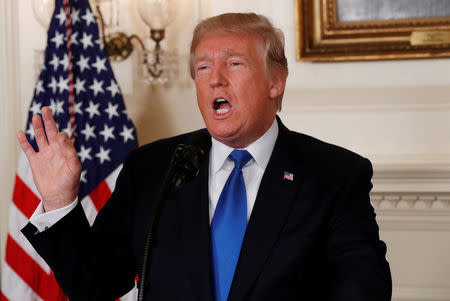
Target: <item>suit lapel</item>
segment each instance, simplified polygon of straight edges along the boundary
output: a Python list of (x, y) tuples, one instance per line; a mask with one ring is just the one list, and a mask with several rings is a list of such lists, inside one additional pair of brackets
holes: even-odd
[(197, 176), (189, 182), (184, 184), (177, 195), (178, 220), (180, 221), (181, 240), (183, 249), (181, 253), (184, 258), (184, 267), (195, 297), (193, 299), (206, 301), (213, 300), (213, 296), (211, 286), (210, 261), (210, 238), (209, 217), (208, 184), (209, 156), (201, 166)]
[[(278, 239), (281, 230), (286, 221), (288, 215), (291, 202), (293, 199), (301, 181), (300, 174), (297, 170), (299, 153), (293, 153), (299, 150), (290, 146), (289, 132), (278, 119), (280, 127), (279, 135), (270, 160), (261, 182), (257, 197), (247, 228), (229, 296), (228, 300), (244, 300), (268, 258), (274, 245)], [(293, 180), (284, 179), (284, 174), (285, 170), (293, 175)]]

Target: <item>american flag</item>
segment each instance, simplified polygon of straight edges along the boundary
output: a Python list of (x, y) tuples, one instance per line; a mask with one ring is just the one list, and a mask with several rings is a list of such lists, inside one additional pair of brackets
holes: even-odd
[(287, 171), (284, 171), (284, 175), (283, 179), (291, 181), (293, 181), (294, 174)]
[[(28, 139), (37, 151), (37, 148), (31, 123), (31, 117), (40, 112), (41, 107), (49, 106), (54, 116), (60, 131), (65, 131), (72, 137), (82, 165), (81, 183), (78, 197), (91, 224), (111, 194), (126, 153), (137, 146), (136, 132), (132, 121), (127, 117), (124, 102), (99, 36), (98, 27), (91, 9), (87, 0), (56, 0), (55, 9), (49, 29), (44, 65), (35, 87), (25, 132)], [(30, 168), (25, 155), (21, 152), (18, 165), (12, 203), (10, 208), (9, 232), (7, 237), (6, 254), (2, 269), (2, 291), (0, 295), (0, 301), (67, 300), (57, 284), (49, 267), (35, 251), (20, 231), (26, 224), (40, 201), (40, 197), (34, 184)], [(136, 300), (136, 289), (121, 300)]]

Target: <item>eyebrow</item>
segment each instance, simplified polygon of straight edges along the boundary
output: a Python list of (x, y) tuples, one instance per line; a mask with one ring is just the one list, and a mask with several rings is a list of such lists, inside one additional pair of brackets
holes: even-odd
[(226, 55), (224, 56), (231, 57), (237, 57), (242, 58), (246, 60), (247, 60), (247, 56), (240, 52), (237, 52), (230, 49), (226, 49), (222, 52)]
[[(231, 49), (225, 49), (221, 52), (227, 57), (238, 57), (248, 61), (247, 56), (240, 52), (237, 52)], [(203, 55), (199, 57), (196, 57), (194, 60), (194, 65), (201, 61), (207, 60), (208, 56), (207, 55)]]

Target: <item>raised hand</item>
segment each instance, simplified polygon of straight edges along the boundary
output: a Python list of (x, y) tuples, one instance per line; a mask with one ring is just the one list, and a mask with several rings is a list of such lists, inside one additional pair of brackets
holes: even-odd
[(45, 212), (50, 211), (64, 207), (73, 202), (77, 196), (80, 183), (81, 165), (72, 142), (69, 138), (66, 133), (58, 131), (50, 109), (44, 106), (41, 111), (47, 137), (46, 137), (40, 115), (33, 116), (32, 122), (39, 151), (35, 152), (33, 148), (28, 141), (23, 131), (19, 131), (17, 136), (19, 143), (25, 154), (30, 164), (33, 176), (34, 182), (42, 198)]

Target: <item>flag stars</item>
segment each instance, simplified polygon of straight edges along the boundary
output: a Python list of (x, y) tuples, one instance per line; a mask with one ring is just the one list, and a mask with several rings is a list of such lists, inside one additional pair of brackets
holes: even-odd
[(62, 101), (56, 100), (55, 115), (64, 114), (64, 110), (63, 108), (64, 102)]
[(98, 133), (104, 137), (105, 143), (111, 138), (111, 139), (115, 139), (115, 137), (113, 133), (114, 129), (114, 126), (108, 127), (108, 125), (106, 124), (104, 124), (104, 129)]
[(50, 105), (48, 106), (50, 109), (52, 113), (52, 115), (55, 115), (56, 107), (56, 101), (53, 99), (50, 100)]
[(86, 14), (81, 17), (84, 21), (85, 20), (87, 26), (91, 25), (89, 24), (91, 23), (95, 23), (95, 19), (93, 13), (88, 9), (86, 9)]
[(62, 60), (60, 60), (59, 64), (63, 66), (65, 72), (66, 71), (68, 70), (69, 63), (69, 59), (67, 54), (64, 54), (64, 56)]
[(74, 8), (71, 14), (72, 24), (73, 25), (77, 23), (78, 22), (80, 22), (80, 10)]
[(81, 72), (84, 72), (85, 69), (90, 69), (89, 62), (89, 57), (85, 57), (82, 53), (79, 59), (76, 63), (79, 67)]
[(79, 44), (77, 40), (78, 36), (78, 32), (74, 32), (71, 37), (71, 44), (76, 45), (78, 45)]
[(104, 48), (103, 41), (100, 39), (98, 39), (94, 42), (99, 46), (99, 48), (103, 50)]
[(83, 45), (83, 49), (86, 50), (89, 46), (93, 47), (92, 36), (92, 35), (87, 34), (84, 32), (83, 31), (83, 36), (81, 40), (80, 41)]
[(123, 116), (124, 114), (128, 121), (129, 119), (131, 122), (131, 119), (129, 115), (128, 116), (127, 112), (125, 108), (122, 112)]
[(55, 47), (58, 48), (63, 44), (63, 40), (64, 38), (62, 32), (61, 34), (57, 31), (55, 31), (55, 35), (54, 36), (50, 41), (54, 43), (55, 43)]
[(89, 123), (86, 123), (86, 127), (81, 132), (85, 137), (86, 143), (91, 137), (95, 139), (96, 137), (95, 132), (94, 134), (95, 129), (95, 126), (90, 127)]
[(89, 118), (91, 119), (96, 115), (100, 116), (100, 113), (98, 109), (99, 105), (98, 103), (96, 104), (94, 104), (91, 100), (89, 103), (89, 106), (84, 110), (89, 113)]
[(129, 128), (128, 128), (124, 125), (123, 124), (123, 129), (121, 133), (119, 135), (123, 137), (124, 141), (124, 143), (127, 143), (128, 140), (135, 140), (135, 139), (132, 133), (133, 131), (133, 127)]
[(56, 72), (58, 68), (59, 64), (59, 57), (58, 59), (57, 55), (54, 54), (52, 59), (49, 63), (51, 66), (52, 64), (53, 70), (54, 71)]
[(51, 81), (48, 85), (48, 87), (49, 87), (52, 89), (52, 93), (55, 94), (56, 92), (57, 87), (57, 83), (56, 79), (52, 76)]
[(63, 106), (64, 102), (62, 101), (52, 99), (51, 98), (49, 107), (53, 115), (56, 116), (64, 113)]
[(84, 163), (85, 159), (92, 160), (92, 158), (90, 154), (91, 150), (91, 147), (87, 148), (86, 148), (82, 145), (81, 144), (81, 148), (80, 152), (77, 153), (80, 159), (81, 163)]
[(111, 93), (112, 97), (115, 97), (116, 94), (120, 93), (119, 87), (118, 86), (114, 80), (112, 80), (110, 84), (111, 85), (106, 88), (106, 90), (107, 90)]
[(119, 115), (117, 111), (118, 107), (118, 104), (112, 105), (110, 101), (108, 104), (108, 108), (106, 109), (105, 110), (106, 113), (108, 113), (109, 120), (110, 120), (115, 116), (119, 117)]
[(102, 70), (106, 71), (107, 70), (105, 65), (106, 61), (106, 58), (102, 59), (99, 59), (101, 58), (97, 56), (96, 59), (96, 61), (92, 66), (97, 69), (97, 74), (100, 74)]
[(34, 130), (32, 126), (32, 124), (30, 121), (28, 128), (25, 132), (30, 138), (32, 140), (34, 140), (35, 135)]
[(40, 113), (41, 107), (41, 103), (39, 103), (35, 101), (34, 101), (31, 106), (29, 111), (33, 114), (31, 115), (36, 115)]
[(82, 92), (86, 92), (86, 90), (84, 86), (85, 84), (85, 80), (81, 80), (78, 78), (77, 77), (75, 84), (75, 86), (76, 94), (80, 94)]
[(75, 126), (72, 130), (72, 127), (71, 129), (70, 122), (67, 122), (67, 124), (66, 128), (65, 128), (61, 131), (64, 132), (68, 135), (69, 138), (72, 137), (72, 136), (75, 131), (76, 124)]
[(111, 161), (110, 156), (109, 158), (109, 154), (111, 150), (112, 149), (104, 149), (103, 146), (100, 146), (100, 151), (94, 156), (100, 159), (100, 164), (103, 164), (105, 160), (106, 161)]
[(86, 183), (87, 183), (86, 174), (87, 174), (87, 170), (83, 170), (81, 173), (80, 180), (81, 182)]
[(79, 102), (75, 103), (74, 109), (76, 114), (80, 114), (81, 115), (83, 114), (81, 109), (82, 103), (83, 102)]
[(35, 90), (35, 94), (36, 96), (40, 94), (41, 92), (45, 92), (44, 88), (43, 87), (43, 80), (38, 80), (38, 82), (36, 84)]
[(60, 94), (63, 93), (64, 90), (69, 91), (69, 89), (68, 85), (69, 79), (64, 79), (61, 75), (57, 84), (59, 91)]
[(55, 18), (59, 20), (59, 26), (61, 26), (65, 23), (66, 19), (66, 14), (63, 8), (61, 8), (59, 12), (55, 17)]
[(103, 82), (104, 81), (96, 81), (98, 80), (94, 78), (94, 81), (92, 85), (88, 87), (93, 91), (95, 97), (99, 93), (104, 93), (104, 89), (102, 88)]

